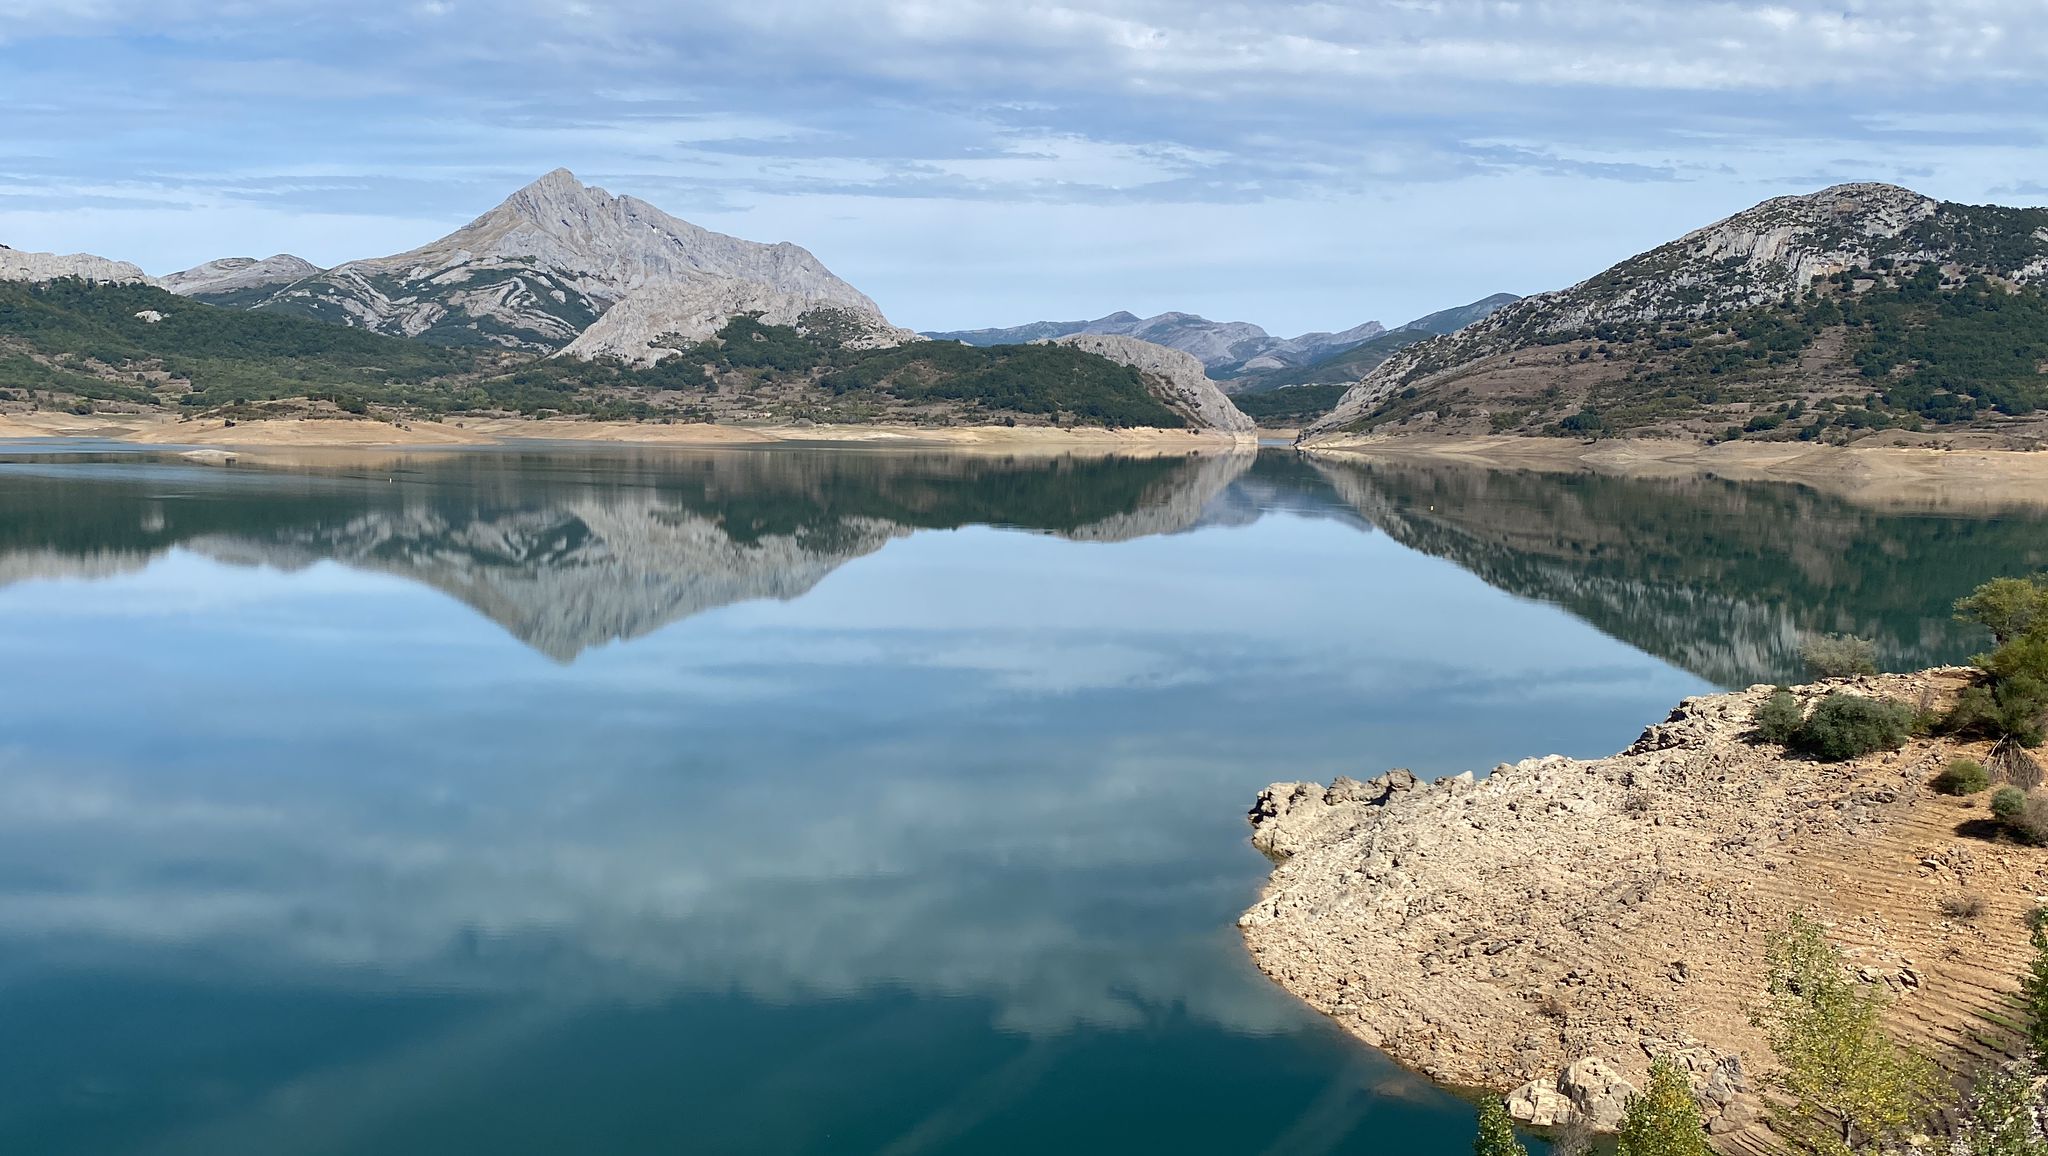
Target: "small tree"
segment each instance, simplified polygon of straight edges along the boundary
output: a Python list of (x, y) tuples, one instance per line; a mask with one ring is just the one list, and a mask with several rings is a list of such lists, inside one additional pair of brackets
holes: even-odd
[(1652, 1065), (1648, 1089), (1630, 1098), (1617, 1140), (1616, 1156), (1710, 1156), (1700, 1109), (1685, 1073), (1665, 1060)]
[(1845, 634), (1827, 634), (1810, 637), (1801, 645), (1801, 655), (1810, 676), (1817, 678), (1838, 678), (1879, 673), (1875, 641)]
[(1856, 1156), (1881, 1152), (1901, 1137), (1934, 1100), (1937, 1084), (1933, 1068), (1922, 1058), (1892, 1042), (1881, 1026), (1882, 997), (1858, 984), (1818, 923), (1796, 916), (1766, 950), (1768, 1003), (1755, 1016), (1783, 1067), (1773, 1080), (1792, 1102), (1773, 1113), (1773, 1127), (1799, 1151), (1820, 1156)]
[(2048, 625), (2048, 575), (2037, 575), (2031, 579), (2000, 578), (1981, 585), (1969, 596), (1958, 601), (1954, 607), (1957, 619), (1982, 625), (1993, 634), (1995, 642), (2001, 645), (2028, 632), (2037, 624)]
[(1511, 1118), (1504, 1107), (1496, 1100), (1489, 1100), (1479, 1109), (1478, 1130), (1474, 1145), (1475, 1156), (1527, 1156), (1527, 1151), (1516, 1136)]
[(2048, 1156), (2048, 1140), (2041, 1136), (2035, 1120), (2033, 1084), (2040, 1072), (2032, 1060), (2012, 1068), (1993, 1068), (1980, 1075), (1964, 1105), (1964, 1119), (1958, 1135), (1962, 1143), (1959, 1152), (1972, 1156)]

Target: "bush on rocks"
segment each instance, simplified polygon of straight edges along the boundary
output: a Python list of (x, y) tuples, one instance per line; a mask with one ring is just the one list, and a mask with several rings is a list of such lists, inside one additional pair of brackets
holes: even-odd
[(1945, 769), (1934, 780), (1934, 788), (1941, 793), (1956, 796), (1966, 796), (1978, 793), (1988, 788), (1990, 784), (1989, 772), (1981, 762), (1965, 757), (1959, 757), (1950, 761)]
[(1797, 698), (1788, 691), (1780, 689), (1756, 708), (1752, 715), (1752, 721), (1761, 737), (1767, 741), (1789, 746), (1806, 718)]
[(1793, 737), (1793, 746), (1824, 761), (1842, 761), (1875, 752), (1902, 748), (1911, 731), (1916, 712), (1904, 704), (1857, 695), (1835, 692), (1828, 695), (1818, 704)]

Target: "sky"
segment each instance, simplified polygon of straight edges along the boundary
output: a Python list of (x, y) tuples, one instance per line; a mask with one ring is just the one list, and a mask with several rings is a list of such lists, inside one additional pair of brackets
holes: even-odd
[(909, 327), (950, 329), (1176, 309), (1295, 333), (1401, 320), (1491, 294), (1552, 289), (1760, 200), (1852, 180), (1891, 180), (1949, 200), (2048, 205), (2048, 5), (2041, 0), (1395, 0), (1345, 3), (1286, 0), (690, 0), (368, 0), (0, 0), (0, 242), (22, 249), (98, 252), (161, 274), (219, 256), (293, 252), (323, 265), (405, 250), (454, 230), (554, 166), (721, 232), (804, 245)]

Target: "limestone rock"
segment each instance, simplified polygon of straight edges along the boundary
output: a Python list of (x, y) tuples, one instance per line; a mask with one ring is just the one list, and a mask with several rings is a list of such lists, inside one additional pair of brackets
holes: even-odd
[(1155, 396), (1199, 427), (1235, 432), (1250, 432), (1257, 427), (1206, 374), (1201, 363), (1189, 354), (1127, 336), (1084, 334), (1057, 338), (1056, 343), (1081, 349), (1136, 369), (1147, 378)]
[(1597, 1057), (1584, 1057), (1552, 1075), (1530, 1081), (1506, 1097), (1505, 1104), (1512, 1118), (1533, 1127), (1546, 1128), (1582, 1120), (1597, 1131), (1615, 1131), (1625, 1115), (1627, 1100), (1639, 1090), (1616, 1069)]
[[(1918, 740), (1896, 754), (1822, 765), (1752, 740), (1751, 713), (1774, 687), (1688, 699), (1624, 753), (1594, 760), (1549, 756), (1421, 783), (1404, 770), (1369, 779), (1274, 783), (1250, 809), (1251, 843), (1275, 861), (1269, 886), (1238, 922), (1256, 964), (1274, 980), (1393, 1058), (1454, 1086), (1507, 1090), (1517, 1118), (1538, 1125), (1560, 1121), (1564, 1102), (1605, 1128), (1657, 1059), (1685, 1070), (1711, 1124), (1724, 1133), (1754, 1126), (1761, 1105), (1750, 1074), (1774, 1067), (1765, 1036), (1749, 1019), (1772, 932), (1796, 911), (1839, 925), (1859, 964), (1894, 992), (1893, 1014), (1923, 1030), (1962, 1031), (1976, 1013), (1968, 994), (2008, 980), (2008, 960), (2025, 955), (2024, 920), (2045, 861), (2039, 853), (1974, 864), (1971, 885), (1999, 909), (1964, 933), (1937, 915), (1953, 881), (1911, 871), (1956, 830), (1955, 804), (1926, 787), (1954, 752), (1944, 740)], [(1861, 679), (1858, 690), (1907, 702), (1943, 702), (1969, 680), (1960, 668)], [(1809, 703), (1840, 684), (1794, 688)]]
[(163, 287), (182, 296), (208, 298), (278, 288), (323, 272), (321, 268), (293, 255), (280, 254), (263, 259), (236, 257), (218, 259), (160, 278)]
[(830, 317), (838, 331), (854, 334), (845, 344), (853, 348), (883, 348), (921, 339), (914, 332), (891, 325), (879, 311), (851, 309), (836, 292), (781, 291), (756, 283), (733, 280), (711, 280), (681, 284), (644, 286), (628, 295), (561, 350), (563, 355), (584, 358), (617, 357), (631, 364), (648, 365), (681, 351), (684, 345), (712, 338), (734, 316), (755, 313), (763, 323), (805, 328), (811, 318)]
[(152, 284), (157, 283), (136, 265), (86, 254), (61, 255), (49, 253), (27, 252), (0, 245), (0, 281), (42, 282), (75, 277), (94, 282)]
[(395, 335), (460, 343), (483, 341), (529, 351), (560, 352), (621, 303), (632, 300), (631, 312), (591, 337), (582, 350), (609, 353), (642, 363), (660, 355), (646, 344), (674, 324), (676, 332), (703, 332), (709, 308), (720, 302), (790, 311), (794, 304), (835, 307), (866, 319), (876, 333), (893, 332), (874, 302), (832, 273), (807, 251), (791, 243), (762, 244), (708, 231), (635, 198), (584, 185), (566, 170), (557, 170), (519, 190), (494, 209), (447, 237), (402, 254), (348, 263), (291, 285), (261, 305)]

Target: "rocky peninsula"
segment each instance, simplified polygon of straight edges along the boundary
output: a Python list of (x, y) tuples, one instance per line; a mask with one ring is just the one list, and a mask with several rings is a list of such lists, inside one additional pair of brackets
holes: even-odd
[[(1929, 786), (1951, 756), (1985, 752), (1947, 740), (1914, 739), (1902, 750), (1826, 765), (1755, 740), (1749, 718), (1772, 688), (1762, 688), (1686, 700), (1621, 754), (1591, 761), (1549, 756), (1428, 783), (1401, 769), (1364, 782), (1278, 783), (1261, 794), (1250, 814), (1254, 844), (1277, 862), (1267, 889), (1239, 923), (1256, 963), (1275, 981), (1391, 1057), (1448, 1084), (1505, 1095), (1516, 1117), (1542, 1127), (1582, 1114), (1609, 1128), (1654, 1058), (1672, 1058), (1691, 1072), (1718, 1148), (1732, 1152), (1776, 1152), (1761, 1093), (1775, 1060), (1749, 1013), (1762, 1001), (1766, 940), (1795, 912), (1822, 920), (1865, 982), (1889, 989), (1892, 1034), (1957, 1072), (2020, 1052), (2010, 1005), (2027, 948), (2024, 915), (2048, 896), (2048, 852), (1999, 840), (1982, 796), (1952, 799)], [(1834, 689), (1937, 705), (1966, 684), (1970, 671), (1950, 668), (1797, 687), (1806, 702)]]

